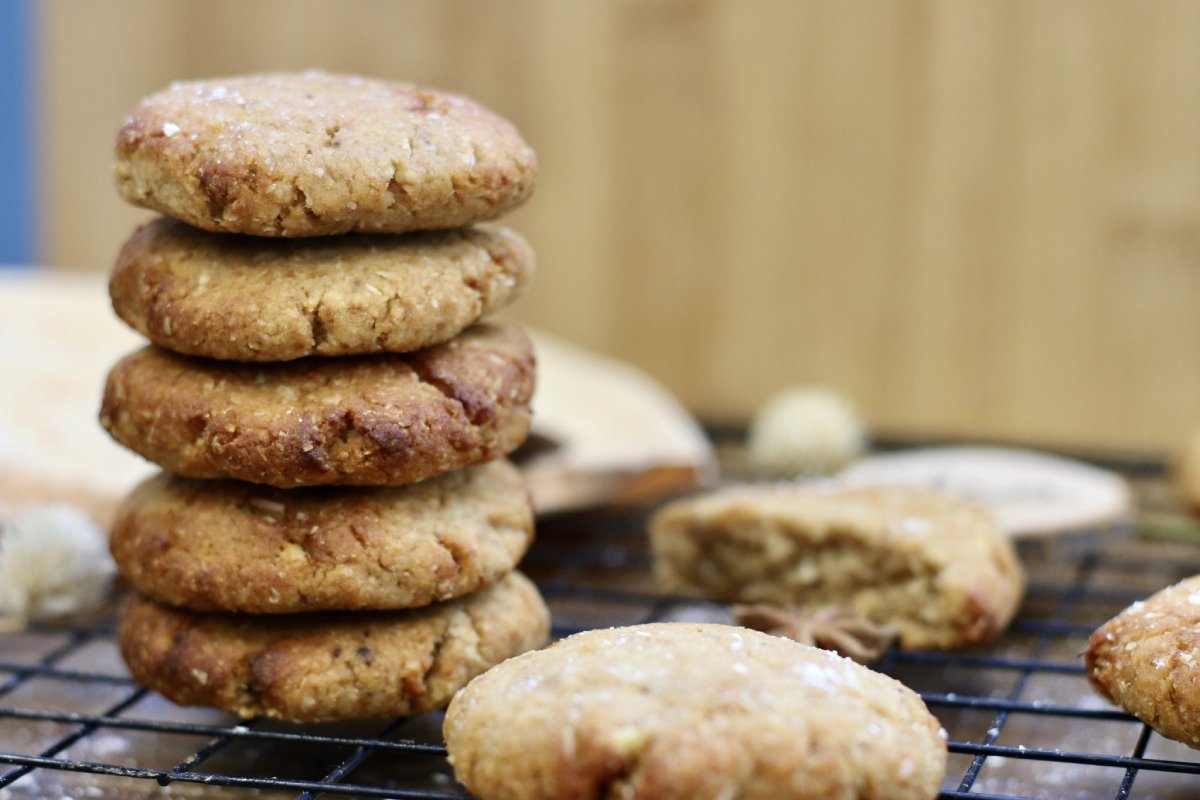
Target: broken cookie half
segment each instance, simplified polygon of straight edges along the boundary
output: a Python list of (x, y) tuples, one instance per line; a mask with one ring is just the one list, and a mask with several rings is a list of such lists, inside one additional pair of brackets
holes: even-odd
[(848, 488), (792, 484), (730, 488), (668, 504), (651, 518), (649, 529), (657, 579), (671, 591), (730, 602), (776, 606), (782, 613), (808, 615), (831, 606), (870, 623), (895, 627), (900, 647), (908, 649), (952, 649), (989, 641), (1003, 631), (1019, 606), (1026, 579), (1011, 542), (985, 510), (967, 501), (931, 490), (898, 487)]

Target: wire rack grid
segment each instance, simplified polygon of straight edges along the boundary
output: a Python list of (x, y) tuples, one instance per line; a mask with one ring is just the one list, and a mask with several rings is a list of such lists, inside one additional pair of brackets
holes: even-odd
[[(293, 726), (262, 719), (241, 722), (212, 710), (180, 708), (132, 683), (116, 651), (110, 607), (89, 618), (0, 637), (0, 800), (52, 797), (91, 798), (204, 797), (314, 798), (335, 796), (440, 799), (468, 797), (452, 776), (440, 735), (441, 713), (372, 724)], [(1025, 603), (1010, 630), (993, 645), (962, 652), (890, 652), (879, 667), (918, 691), (949, 733), (951, 757), (941, 798), (1147, 798), (1171, 800), (1200, 797), (1200, 753), (1165, 739), (1089, 691), (1079, 655), (1091, 630), (1130, 603), (1188, 575), (1200, 573), (1200, 545), (1142, 536), (1134, 529), (1088, 531), (1023, 549), (1031, 580)], [(645, 507), (557, 515), (539, 520), (539, 538), (522, 567), (541, 587), (555, 619), (555, 637), (591, 628), (667, 620), (728, 620), (725, 606), (663, 595), (654, 585), (644, 538)], [(1162, 491), (1156, 469), (1124, 464), (1143, 496)]]

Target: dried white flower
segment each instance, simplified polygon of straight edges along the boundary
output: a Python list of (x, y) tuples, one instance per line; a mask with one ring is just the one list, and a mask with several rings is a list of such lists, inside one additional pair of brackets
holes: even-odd
[(865, 435), (862, 423), (851, 404), (835, 391), (822, 388), (791, 388), (771, 397), (759, 411), (751, 425), (748, 444), (751, 463), (757, 469), (781, 477), (828, 475), (843, 467), (862, 453), (865, 446)]
[(30, 508), (0, 523), (0, 630), (20, 630), (29, 620), (49, 618), (75, 613), (96, 605), (101, 601), (115, 572), (115, 566), (109, 553), (105, 535), (80, 511), (66, 506), (54, 505)]

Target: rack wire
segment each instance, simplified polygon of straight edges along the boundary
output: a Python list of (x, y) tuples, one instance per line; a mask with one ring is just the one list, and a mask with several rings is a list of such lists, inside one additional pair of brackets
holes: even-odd
[[(442, 800), (469, 796), (453, 779), (440, 735), (441, 713), (354, 725), (293, 726), (263, 719), (241, 722), (213, 710), (180, 708), (134, 684), (116, 653), (111, 606), (88, 618), (64, 624), (40, 624), (23, 633), (0, 636), (0, 800), (52, 797), (93, 798), (210, 797), (310, 798), (347, 796)], [(1178, 800), (1200, 796), (1200, 753), (1165, 739), (1097, 697), (1088, 687), (1079, 655), (1091, 630), (1133, 601), (1200, 570), (1200, 544), (1146, 537), (1129, 528), (1090, 531), (1028, 547), (1022, 552), (1032, 580), (1022, 610), (1006, 635), (988, 647), (953, 653), (892, 651), (878, 667), (919, 691), (950, 734), (950, 766), (941, 797), (977, 800), (1048, 798), (1146, 798)], [(728, 619), (725, 606), (662, 595), (652, 580), (644, 535), (645, 507), (557, 515), (539, 520), (539, 538), (522, 567), (541, 587), (555, 618), (554, 636), (597, 627), (655, 621)], [(1152, 504), (1161, 489), (1157, 467), (1127, 462), (1120, 464)]]

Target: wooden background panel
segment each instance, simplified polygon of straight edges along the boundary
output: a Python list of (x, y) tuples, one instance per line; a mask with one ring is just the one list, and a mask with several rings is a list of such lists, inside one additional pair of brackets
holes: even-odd
[(1170, 0), (921, 0), (825, 2), (782, 0), (515, 0), (352, 0), (342, 3), (120, 0), (101, 4), (54, 0), (41, 5), (43, 253), (54, 266), (104, 269), (141, 213), (122, 206), (111, 189), (110, 152), (116, 129), (137, 98), (176, 78), (313, 66), (408, 79), (472, 94), (516, 121), (539, 152), (543, 174), (534, 200), (510, 219), (538, 249), (541, 273), (515, 315), (646, 368), (704, 417), (745, 418), (773, 391), (792, 384), (829, 384), (853, 397), (875, 429), (1143, 450), (1171, 449), (1200, 418), (1200, 47), (1200, 4)]

